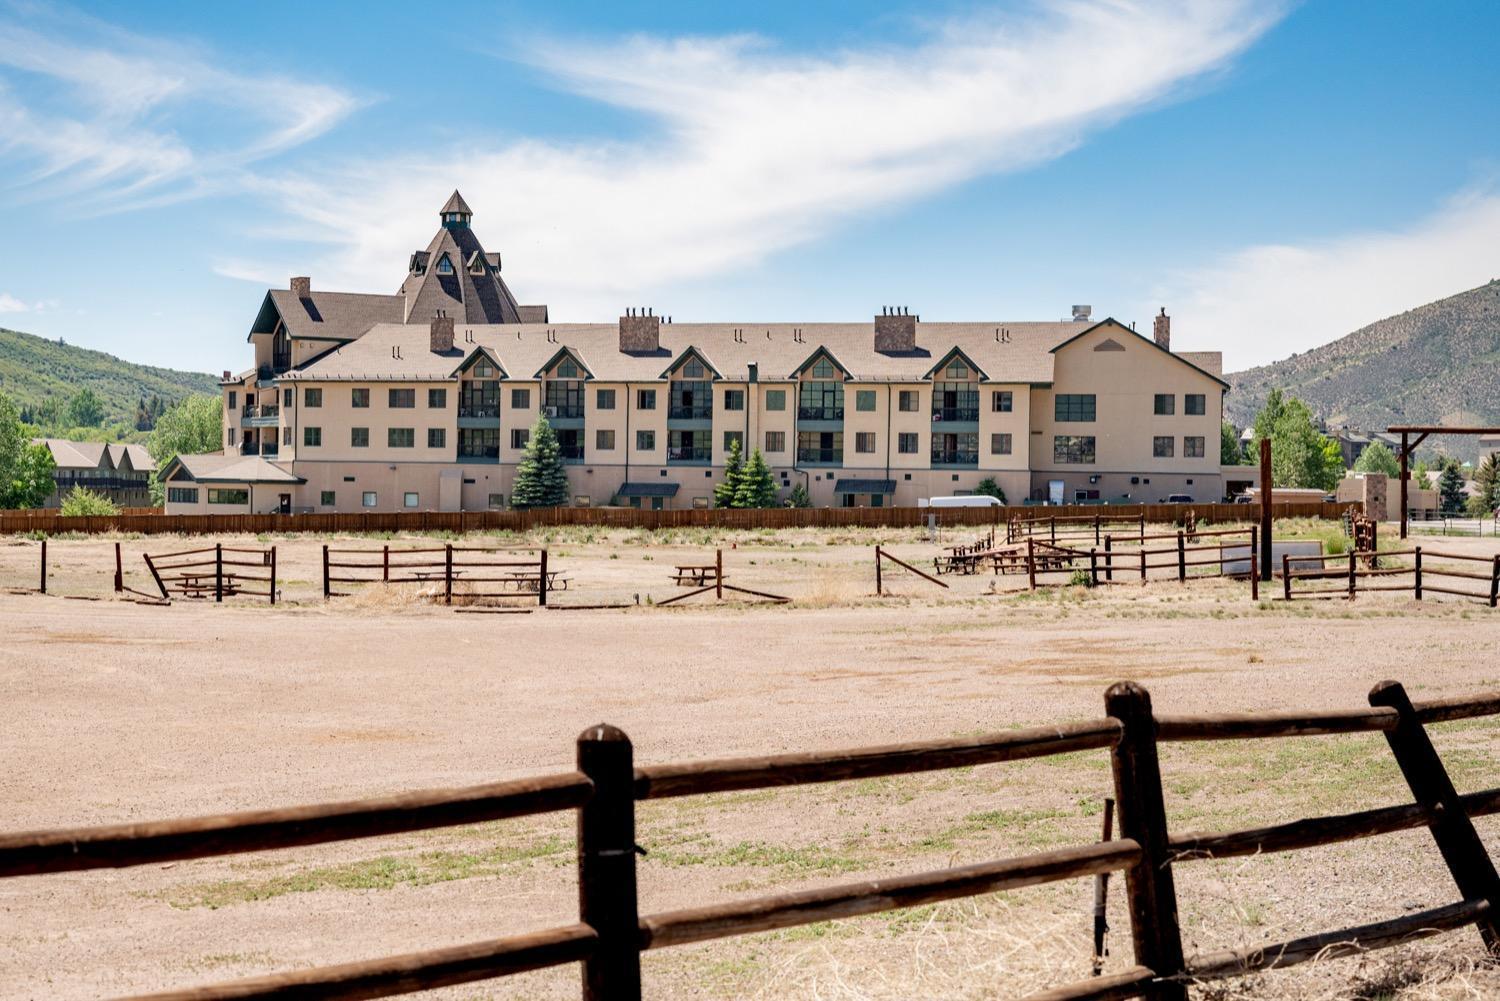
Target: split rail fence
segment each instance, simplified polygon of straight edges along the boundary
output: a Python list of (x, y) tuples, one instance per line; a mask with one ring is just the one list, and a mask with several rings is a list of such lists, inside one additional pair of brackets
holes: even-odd
[[(640, 1001), (642, 951), (861, 915), (1123, 870), (1135, 965), (1121, 972), (1081, 980), (1032, 995), (1030, 1001), (1080, 1001), (1145, 997), (1159, 1001), (1185, 1001), (1188, 985), (1383, 947), (1474, 924), (1490, 953), (1500, 953), (1500, 880), (1471, 819), (1500, 812), (1500, 788), (1459, 796), (1425, 728), (1431, 723), (1500, 714), (1500, 694), (1413, 704), (1397, 682), (1378, 684), (1369, 695), (1370, 708), (1350, 711), (1156, 716), (1146, 689), (1127, 681), (1105, 692), (1106, 718), (974, 737), (823, 752), (636, 767), (629, 737), (608, 724), (591, 727), (578, 737), (576, 771), (522, 780), (337, 803), (166, 821), (0, 835), (0, 878), (130, 866), (316, 844), (569, 810), (577, 812), (578, 922), (527, 934), (149, 995), (155, 1001), (222, 1001), (253, 998), (374, 998), (493, 978), (545, 967), (581, 963), (583, 1001)], [(1109, 750), (1119, 817), (1119, 839), (977, 864), (639, 916), (637, 890), (636, 801), (849, 780), (1014, 761), (1088, 750)], [(1427, 826), (1458, 890), (1456, 903), (1256, 948), (1184, 957), (1174, 885), (1178, 867), (1196, 860), (1299, 850), (1417, 828)], [(1231, 832), (1176, 834), (1168, 829), (1158, 751), (1159, 742), (1291, 738), (1350, 733), (1383, 733), (1412, 795), (1411, 803)]]
[[(1500, 555), (1482, 556), (1436, 551), (1418, 546), (1411, 549), (1366, 553), (1351, 551), (1343, 556), (1283, 555), (1283, 599), (1287, 601), (1304, 598), (1330, 599), (1337, 598), (1355, 599), (1362, 592), (1412, 592), (1414, 600), (1422, 601), (1425, 591), (1481, 601), (1492, 608), (1500, 607)], [(1431, 560), (1456, 561), (1462, 566), (1477, 565), (1485, 569), (1478, 571), (1436, 563)], [(1454, 584), (1463, 581), (1481, 582), (1481, 591), (1465, 590)], [(1331, 583), (1324, 587), (1294, 586), (1295, 582), (1310, 580)], [(1393, 558), (1412, 558), (1411, 566), (1390, 563)]]
[[(523, 551), (488, 547), (469, 547), (446, 544), (442, 547), (382, 549), (322, 547), (323, 598), (348, 596), (351, 592), (334, 590), (333, 584), (414, 584), (441, 585), (445, 605), (453, 603), (455, 582), (461, 585), (460, 600), (535, 595), (539, 607), (546, 607), (549, 591), (566, 589), (568, 579), (549, 566), (548, 549)], [(519, 560), (518, 554), (531, 557)]]
[[(653, 510), (626, 508), (559, 507), (519, 511), (411, 512), (180, 515), (155, 513), (65, 517), (55, 512), (0, 511), (0, 533), (69, 533), (209, 534), (433, 532), (522, 531), (559, 526), (586, 526), (642, 529), (709, 528), (752, 530), (810, 528), (921, 528), (934, 516), (942, 527), (1003, 525), (1016, 516), (1028, 522), (1038, 518), (1035, 507), (942, 508), (898, 507), (866, 508), (805, 508)], [(1074, 518), (1179, 523), (1187, 516), (1186, 504), (1149, 504), (1139, 505), (1054, 507), (1045, 518)], [(1276, 502), (1272, 506), (1275, 518), (1340, 519), (1358, 503), (1310, 502)], [(1259, 521), (1259, 505), (1216, 503), (1191, 506), (1200, 522), (1239, 523)]]
[[(217, 603), (226, 597), (240, 595), (266, 597), (273, 606), (276, 602), (277, 590), (276, 546), (266, 549), (216, 546), (158, 555), (142, 554), (163, 600), (170, 600), (172, 594), (201, 599), (212, 596)], [(122, 589), (118, 545), (116, 551), (116, 590)], [(46, 556), (44, 542), (43, 557), (44, 568)]]

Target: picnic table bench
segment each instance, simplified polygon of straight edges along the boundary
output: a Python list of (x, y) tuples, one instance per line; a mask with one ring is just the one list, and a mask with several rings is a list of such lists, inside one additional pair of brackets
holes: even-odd
[(705, 565), (675, 565), (674, 582), (679, 586), (705, 586), (714, 581), (717, 573), (717, 567), (714, 563)]
[[(217, 587), (216, 576), (212, 571), (205, 573), (190, 573), (182, 575), (177, 582), (177, 586), (187, 597), (206, 597), (215, 593)], [(226, 596), (238, 593), (240, 589), (234, 574), (225, 574), (222, 579), (222, 594)]]

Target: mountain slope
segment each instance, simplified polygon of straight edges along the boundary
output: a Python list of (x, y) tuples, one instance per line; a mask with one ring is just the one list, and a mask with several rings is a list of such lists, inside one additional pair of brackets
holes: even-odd
[(140, 398), (158, 395), (166, 402), (179, 400), (194, 392), (218, 395), (217, 380), (211, 375), (133, 364), (105, 353), (64, 344), (0, 327), (0, 388), (19, 406), (39, 406), (49, 395), (64, 405), (83, 387), (90, 387), (104, 402), (106, 422), (118, 420), (133, 421)]
[[(1252, 422), (1270, 389), (1278, 387), (1304, 400), (1331, 425), (1347, 424), (1365, 430), (1378, 430), (1394, 424), (1500, 425), (1500, 279), (1485, 285), (1379, 321), (1318, 348), (1275, 363), (1226, 376), (1233, 388), (1226, 400), (1227, 418), (1242, 427)], [(1476, 443), (1458, 438), (1451, 445), (1467, 453)]]

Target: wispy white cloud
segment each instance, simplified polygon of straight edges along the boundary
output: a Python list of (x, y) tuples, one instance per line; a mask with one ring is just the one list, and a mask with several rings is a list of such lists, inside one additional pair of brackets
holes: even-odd
[[(528, 301), (550, 301), (557, 316), (581, 318), (606, 313), (677, 283), (727, 273), (783, 248), (821, 236), (852, 217), (910, 201), (984, 174), (1020, 169), (1064, 154), (1096, 130), (1177, 94), (1184, 85), (1222, 68), (1280, 17), (1280, 6), (1251, 0), (1051, 0), (1022, 15), (996, 12), (929, 27), (916, 42), (814, 57), (783, 55), (759, 38), (630, 38), (601, 45), (553, 40), (530, 47), (531, 59), (570, 91), (644, 114), (653, 127), (644, 137), (588, 143), (466, 141), (446, 149), (407, 153), (326, 171), (261, 180), (265, 190), (299, 225), (299, 233), (335, 244), (318, 272), (337, 284), (371, 288), (433, 227), (435, 210), (455, 184), (464, 191), (490, 244), (525, 264), (517, 290)], [(274, 270), (241, 262), (223, 267), (224, 274)]]
[(9, 187), (21, 197), (71, 196), (84, 211), (107, 211), (178, 199), (217, 189), (247, 165), (302, 144), (327, 131), (359, 105), (359, 99), (336, 87), (273, 74), (240, 73), (224, 68), (217, 56), (179, 44), (131, 34), (81, 15), (29, 5), (25, 24), (12, 14), (0, 13), (0, 162), (10, 166)]
[[(1237, 370), (1269, 362), (1327, 343), (1377, 320), (1500, 278), (1500, 194), (1487, 187), (1460, 193), (1434, 213), (1407, 229), (1353, 233), (1301, 245), (1265, 245), (1246, 248), (1206, 267), (1173, 276), (1164, 282), (1150, 301), (1171, 303), (1175, 347), (1224, 347), (1226, 370)], [(1142, 316), (1156, 311), (1143, 303)]]
[(60, 304), (55, 300), (41, 300), (29, 303), (15, 296), (5, 292), (0, 292), (0, 313), (11, 313), (40, 312), (56, 308)]

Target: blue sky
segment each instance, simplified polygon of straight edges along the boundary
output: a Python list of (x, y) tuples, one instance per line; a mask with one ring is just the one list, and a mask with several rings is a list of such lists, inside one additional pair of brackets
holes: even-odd
[(463, 190), (486, 248), (504, 253), (505, 277), (522, 302), (548, 302), (555, 321), (610, 320), (629, 305), (650, 305), (681, 320), (849, 320), (898, 303), (930, 320), (1060, 319), (1075, 302), (1144, 326), (1159, 305), (1174, 315), (1174, 347), (1224, 351), (1231, 370), (1301, 351), (1380, 318), (1500, 276), (1500, 66), (1493, 57), (1500, 5), (1489, 0), (1425, 3), (1064, 0), (999, 3), (473, 3), (364, 5), (324, 3), (62, 5), (0, 2), (0, 324), (158, 364), (212, 371), (245, 366), (244, 336), (266, 286), (305, 273), (322, 289), (394, 291), (410, 250), (426, 245), (448, 192)]

